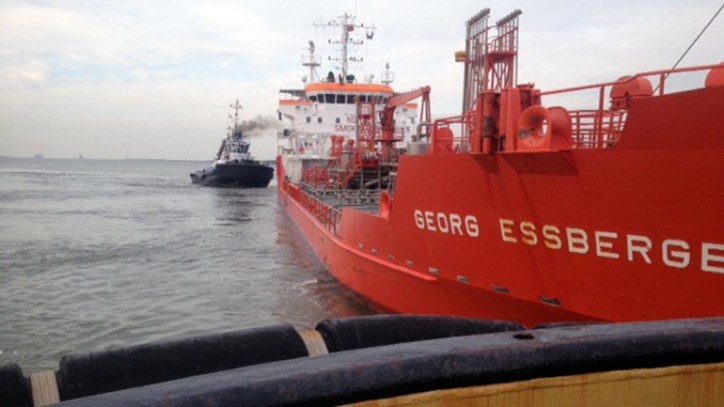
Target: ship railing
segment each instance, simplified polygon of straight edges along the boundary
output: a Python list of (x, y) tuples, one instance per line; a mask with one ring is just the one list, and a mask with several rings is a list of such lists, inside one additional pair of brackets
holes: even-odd
[(305, 209), (309, 213), (320, 223), (331, 232), (336, 234), (338, 225), (341, 219), (341, 211), (328, 204), (320, 199), (301, 189), (295, 189), (289, 192)]
[(431, 153), (435, 154), (456, 153), (467, 153), (472, 151), (472, 136), (474, 129), (474, 113), (470, 112), (466, 114), (436, 120), (432, 125)]
[(627, 111), (623, 110), (607, 110), (601, 111), (584, 109), (569, 112), (571, 119), (573, 132), (572, 137), (572, 146), (575, 148), (604, 148), (614, 146), (619, 139), (624, 127)]
[[(393, 132), (392, 142), (400, 142), (404, 141), (405, 137), (405, 129), (402, 127), (395, 127), (394, 131)], [(375, 133), (375, 137), (374, 138), (375, 142), (381, 142), (383, 141), (381, 129), (377, 129)]]
[[(606, 148), (614, 146), (619, 139), (625, 126), (628, 109), (632, 100), (656, 96), (666, 95), (668, 81), (672, 78), (680, 78), (686, 73), (704, 72), (716, 69), (723, 69), (721, 65), (709, 65), (652, 71), (645, 72), (621, 78), (615, 81), (549, 91), (541, 92), (541, 96), (562, 96), (581, 95), (585, 92), (598, 94), (597, 107), (591, 109), (569, 110), (572, 123), (572, 139), (574, 148)], [(605, 106), (609, 101), (611, 106)], [(696, 86), (687, 86), (691, 88)]]
[(329, 171), (326, 167), (310, 167), (312, 168), (307, 168), (302, 171), (302, 183), (310, 186), (314, 188), (327, 187), (331, 186), (331, 180), (330, 176)]
[[(597, 95), (597, 106), (585, 109), (567, 110), (571, 120), (571, 134), (572, 148), (585, 149), (614, 147), (623, 134), (631, 102), (639, 99), (667, 95), (667, 89), (676, 87), (675, 91), (697, 87), (689, 76), (682, 75), (688, 73), (704, 73), (715, 70), (724, 70), (724, 64), (718, 64), (644, 72), (628, 77), (624, 77), (614, 81), (551, 91), (541, 92), (540, 96), (571, 96), (578, 101), (591, 98), (592, 94)], [(466, 153), (479, 150), (482, 141), (474, 142), (473, 135), (482, 131), (476, 127), (475, 110), (462, 115), (435, 120), (432, 130), (431, 154)], [(492, 151), (506, 151), (504, 137), (497, 137), (493, 142), (498, 144), (492, 146)], [(675, 86), (671, 86), (671, 78), (677, 78)]]
[[(382, 156), (382, 151), (378, 146), (376, 152), (380, 153), (379, 160), (382, 162), (387, 163), (398, 162), (400, 153), (398, 146), (402, 143), (404, 143), (406, 134), (405, 129), (401, 127), (395, 127), (392, 139), (386, 141), (389, 141), (391, 146), (388, 150), (388, 156)], [(379, 146), (384, 141), (382, 137), (382, 131), (377, 131), (375, 138), (375, 143)]]

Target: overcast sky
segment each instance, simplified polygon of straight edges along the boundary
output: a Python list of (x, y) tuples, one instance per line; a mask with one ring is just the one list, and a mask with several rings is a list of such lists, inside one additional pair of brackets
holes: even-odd
[[(462, 65), (454, 63), (454, 52), (464, 48), (464, 21), (484, 7), (491, 7), (491, 23), (517, 8), (522, 9), (518, 83), (533, 82), (542, 90), (613, 80), (625, 74), (671, 67), (717, 10), (723, 0), (571, 1), (368, 0), (170, 1), (75, 1), (71, 0), (27, 1), (0, 0), (0, 156), (28, 157), (40, 152), (46, 157), (125, 158), (208, 159), (213, 156), (228, 127), (229, 104), (238, 98), (244, 107), (243, 118), (275, 117), (279, 88), (301, 88), (306, 69), (299, 64), (310, 40), (316, 40), (318, 51), (331, 52), (324, 44), (331, 33), (312, 24), (324, 23), (345, 12), (356, 14), (358, 22), (377, 26), (375, 38), (363, 52), (365, 67), (354, 70), (358, 77), (381, 74), (387, 61), (395, 73), (394, 88), (399, 92), (430, 84), (433, 116), (458, 114), (461, 105)], [(680, 65), (685, 66), (724, 62), (724, 15), (720, 15)], [(252, 154), (267, 160), (274, 156), (276, 139), (253, 140)], [(332, 68), (323, 64), (321, 74)]]

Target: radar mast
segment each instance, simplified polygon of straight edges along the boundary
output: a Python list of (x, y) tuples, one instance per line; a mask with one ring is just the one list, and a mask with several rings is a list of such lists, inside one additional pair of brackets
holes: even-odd
[(334, 57), (329, 57), (329, 61), (334, 61), (341, 64), (335, 68), (341, 71), (341, 78), (343, 82), (348, 82), (348, 70), (350, 62), (362, 62), (364, 58), (351, 55), (353, 48), (364, 44), (364, 39), (373, 40), (376, 27), (373, 25), (366, 25), (363, 23), (355, 23), (356, 16), (346, 13), (341, 16), (338, 16), (337, 20), (327, 22), (326, 24), (321, 24), (315, 23), (315, 27), (327, 27), (338, 28), (340, 31), (340, 38), (336, 40), (328, 39), (328, 43), (340, 46), (339, 53), (340, 56)]

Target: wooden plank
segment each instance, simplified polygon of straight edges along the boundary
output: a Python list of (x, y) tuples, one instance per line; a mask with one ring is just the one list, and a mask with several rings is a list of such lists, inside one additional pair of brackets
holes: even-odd
[(318, 331), (314, 330), (307, 330), (305, 331), (300, 331), (299, 334), (306, 346), (308, 351), (309, 356), (318, 356), (330, 354), (323, 339), (321, 335)]
[(673, 407), (686, 406), (703, 407), (724, 405), (724, 363), (678, 366), (650, 369), (638, 369), (538, 379), (509, 383), (433, 391), (384, 399), (368, 401), (347, 405), (357, 407), (388, 407), (393, 406), (444, 407), (452, 406), (483, 407), (523, 406), (534, 407), (605, 407), (609, 406), (626, 407)]
[(34, 407), (47, 406), (61, 402), (60, 399), (57, 385), (55, 373), (54, 371), (44, 371), (31, 374), (30, 377)]

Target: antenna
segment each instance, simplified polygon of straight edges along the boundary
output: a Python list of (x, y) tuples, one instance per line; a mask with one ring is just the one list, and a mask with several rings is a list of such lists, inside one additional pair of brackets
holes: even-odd
[(234, 109), (235, 113), (234, 114), (234, 119), (235, 123), (238, 123), (239, 111), (239, 110), (243, 110), (243, 108), (240, 104), (239, 100), (237, 98), (235, 102), (232, 106), (231, 104), (230, 107)]
[(390, 85), (393, 81), (394, 83), (394, 72), (390, 70), (389, 62), (388, 61), (385, 65), (385, 70), (381, 75), (381, 83), (385, 84), (386, 85)]
[(365, 40), (356, 37), (364, 35), (367, 40), (372, 40), (374, 37), (375, 26), (355, 23), (356, 16), (345, 13), (334, 21), (330, 21), (325, 24), (314, 24), (318, 27), (323, 26), (340, 29), (340, 39), (336, 40), (329, 40), (329, 44), (334, 44), (340, 46), (340, 57), (328, 58), (332, 61), (340, 62), (341, 66), (337, 67), (341, 72), (342, 80), (346, 82), (348, 75), (348, 68), (349, 62), (359, 62), (363, 61), (363, 57), (350, 56), (351, 48), (363, 45)]
[[(321, 65), (319, 56), (315, 54), (316, 47), (313, 41), (309, 39), (309, 49), (308, 47), (309, 54), (306, 56), (302, 56), (302, 65), (309, 68), (309, 77), (310, 83), (318, 82), (319, 78), (317, 73), (316, 68)], [(303, 78), (303, 82), (307, 82)]]
[[(230, 107), (234, 109), (234, 114), (233, 119), (234, 123), (233, 128), (234, 130), (238, 128), (239, 126), (239, 110), (242, 110), (243, 108), (240, 104), (239, 100), (237, 99), (234, 104), (231, 104)], [(231, 118), (233, 116), (229, 115), (230, 119)]]

